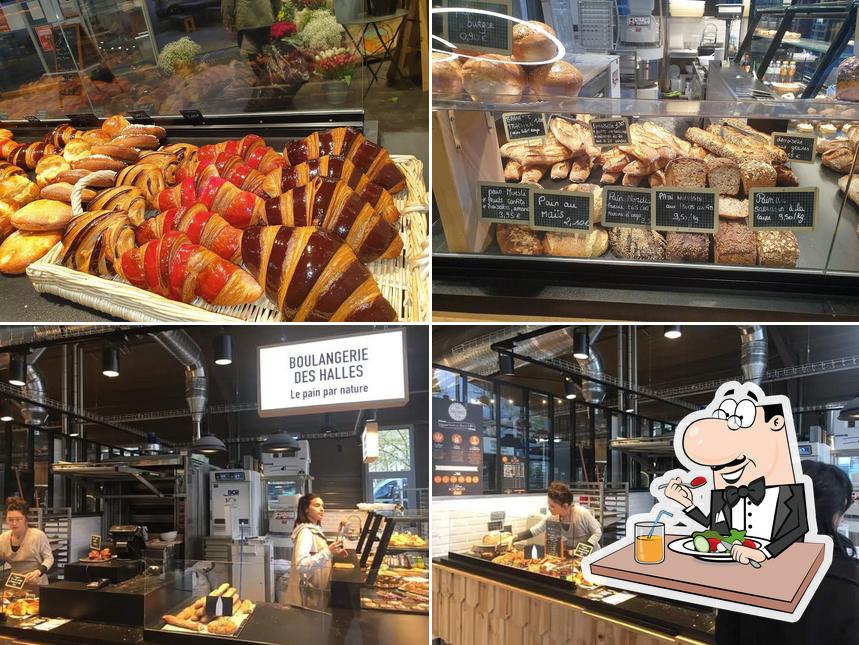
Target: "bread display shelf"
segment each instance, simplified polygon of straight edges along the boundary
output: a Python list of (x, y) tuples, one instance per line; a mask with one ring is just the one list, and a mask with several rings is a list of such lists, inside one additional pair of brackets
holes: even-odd
[[(57, 244), (44, 258), (28, 267), (27, 274), (38, 292), (55, 295), (120, 319), (137, 322), (237, 322), (278, 322), (282, 320), (281, 312), (264, 296), (252, 304), (233, 307), (219, 307), (210, 305), (198, 298), (191, 304), (176, 302), (135, 287), (117, 277), (111, 279), (85, 274), (58, 264), (63, 245)], [(406, 189), (394, 197), (401, 214), (400, 231), (404, 245), (403, 253), (397, 259), (376, 261), (368, 265), (382, 293), (403, 321), (427, 320), (429, 307), (429, 257), (427, 221), (428, 195), (423, 180), (423, 164), (413, 156), (392, 154), (391, 157), (406, 177)]]

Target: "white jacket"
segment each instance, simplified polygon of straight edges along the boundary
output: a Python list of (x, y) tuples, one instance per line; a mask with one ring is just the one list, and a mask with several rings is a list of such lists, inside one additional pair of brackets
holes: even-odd
[[(329, 582), (333, 559), (321, 528), (316, 524), (304, 523), (295, 527), (292, 533), (293, 545), (292, 564), (289, 575), (285, 600), (287, 604), (299, 607), (308, 605), (308, 598), (314, 598), (309, 603), (314, 609), (322, 609), (316, 605), (320, 594), (329, 592)], [(302, 602), (302, 580), (305, 591), (305, 603)]]

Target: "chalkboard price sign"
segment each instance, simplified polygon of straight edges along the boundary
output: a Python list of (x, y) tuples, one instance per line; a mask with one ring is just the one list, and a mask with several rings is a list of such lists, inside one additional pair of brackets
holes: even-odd
[(546, 555), (550, 555), (558, 557), (563, 557), (563, 536), (561, 523), (557, 521), (547, 521), (546, 528), (546, 538), (545, 551)]
[(537, 139), (544, 140), (547, 132), (545, 117), (544, 113), (504, 113), (502, 116), (505, 134), (508, 141), (521, 140), (533, 140)]
[[(508, 18), (512, 13), (512, 0), (494, 0), (490, 2), (471, 0), (456, 0), (456, 8), (461, 10), (447, 13), (447, 41), (462, 49), (507, 55), (512, 54), (512, 30), (513, 22)], [(492, 12), (499, 15), (491, 15), (469, 11), (469, 8)]]
[(628, 120), (625, 118), (612, 118), (608, 119), (595, 119), (590, 122), (594, 144), (598, 146), (609, 145), (624, 145), (629, 143), (629, 137)]
[(604, 186), (603, 191), (603, 211), (601, 217), (601, 223), (608, 228), (617, 226), (641, 228), (651, 228), (652, 193), (651, 189), (613, 186)]
[(130, 110), (128, 113), (135, 123), (148, 124), (153, 124), (153, 119), (146, 110)]
[(546, 190), (535, 190), (532, 194), (532, 209), (530, 222), (531, 228), (538, 230), (586, 233), (593, 230), (593, 193)]
[(799, 188), (787, 187), (779, 188), (759, 188), (751, 189), (749, 197), (750, 221), (751, 228), (764, 229), (781, 229), (810, 231), (814, 229), (818, 202), (818, 187)]
[(583, 558), (590, 554), (593, 550), (593, 545), (589, 543), (584, 542), (582, 543), (578, 543), (575, 548), (573, 553), (574, 557), (578, 557)]
[(493, 222), (513, 224), (528, 224), (531, 204), (531, 187), (524, 185), (508, 184), (493, 182), (478, 182), (478, 194), (480, 205), (480, 219)]
[(803, 163), (815, 163), (816, 135), (804, 135), (793, 133), (779, 133), (777, 132), (772, 134), (773, 145), (774, 145), (784, 150), (790, 160)]
[(9, 576), (5, 584), (5, 587), (20, 590), (24, 587), (25, 583), (25, 575), (12, 573)]
[(708, 232), (715, 233), (718, 221), (718, 195), (716, 189), (672, 188), (660, 187), (653, 190), (652, 209), (652, 229), (694, 232)]
[(490, 521), (503, 521), (506, 516), (506, 511), (491, 511), (490, 514)]
[(500, 531), (503, 526), (503, 520), (497, 521), (491, 521), (487, 523), (487, 531)]
[(91, 535), (90, 542), (90, 550), (101, 550), (101, 536), (95, 534)]

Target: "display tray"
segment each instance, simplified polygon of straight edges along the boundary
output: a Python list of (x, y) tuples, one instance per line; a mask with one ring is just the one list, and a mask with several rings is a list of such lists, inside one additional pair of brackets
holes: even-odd
[[(107, 278), (86, 274), (58, 264), (63, 245), (58, 244), (44, 257), (26, 269), (36, 291), (55, 295), (121, 319), (136, 322), (198, 321), (211, 322), (282, 322), (282, 315), (265, 295), (253, 304), (230, 307), (215, 307), (198, 298), (190, 304), (173, 301), (130, 285), (119, 277)], [(404, 252), (396, 259), (375, 261), (367, 266), (377, 281), (381, 292), (403, 321), (422, 321), (428, 319), (429, 299), (429, 249), (427, 223), (428, 198), (423, 179), (423, 166), (419, 160), (410, 155), (390, 155), (406, 177), (408, 187), (394, 198), (401, 213), (400, 231), (404, 244)]]

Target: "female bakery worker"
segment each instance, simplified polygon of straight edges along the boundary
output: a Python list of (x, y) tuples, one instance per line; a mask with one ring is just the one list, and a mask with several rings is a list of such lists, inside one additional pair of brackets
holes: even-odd
[(287, 587), (286, 602), (292, 606), (322, 609), (326, 608), (330, 574), (335, 555), (342, 557), (347, 555), (340, 542), (328, 544), (321, 529), (321, 521), (324, 515), (324, 500), (318, 495), (306, 494), (299, 499), (294, 529), (292, 533), (293, 547), (292, 562)]
[(602, 528), (591, 512), (583, 506), (573, 503), (573, 493), (566, 484), (559, 482), (553, 482), (549, 484), (547, 495), (550, 516), (544, 518), (534, 526), (519, 533), (512, 539), (515, 543), (545, 533), (548, 521), (560, 521), (562, 530), (562, 536), (569, 550), (573, 550), (579, 543), (586, 542), (590, 543), (595, 549), (599, 548), (599, 543), (602, 533)]
[(6, 499), (5, 520), (9, 529), (0, 534), (0, 560), (11, 567), (11, 572), (25, 576), (26, 585), (31, 587), (48, 584), (47, 571), (52, 567), (54, 560), (47, 536), (44, 532), (36, 528), (28, 526), (27, 515), (29, 507), (24, 498), (10, 497)]

